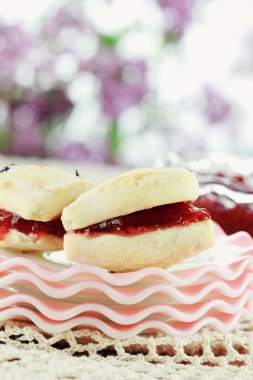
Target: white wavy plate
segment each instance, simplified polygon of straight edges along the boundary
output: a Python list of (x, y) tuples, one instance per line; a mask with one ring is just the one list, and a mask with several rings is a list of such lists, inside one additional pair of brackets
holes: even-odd
[(253, 268), (253, 256), (252, 247), (248, 247), (241, 252), (235, 260), (230, 262), (228, 266), (223, 266), (215, 264), (204, 265), (196, 269), (190, 269), (179, 271), (172, 273), (168, 270), (156, 267), (149, 267), (133, 272), (116, 274), (112, 274), (98, 267), (86, 265), (85, 266), (77, 265), (65, 270), (56, 270), (44, 267), (34, 262), (30, 259), (25, 257), (9, 258), (0, 262), (0, 274), (7, 271), (24, 271), (33, 273), (38, 277), (46, 281), (55, 282), (64, 282), (71, 279), (75, 282), (85, 278), (85, 280), (100, 280), (111, 285), (125, 287), (144, 280), (152, 280), (153, 283), (162, 281), (170, 283), (177, 286), (193, 284), (203, 278), (214, 277), (228, 281), (232, 281), (241, 275), (249, 267)]
[(91, 317), (76, 317), (63, 322), (51, 320), (39, 313), (22, 307), (13, 307), (0, 310), (0, 320), (11, 319), (27, 319), (31, 321), (41, 329), (48, 333), (60, 333), (76, 327), (80, 327), (80, 326), (99, 330), (111, 337), (117, 339), (126, 339), (134, 336), (147, 330), (160, 331), (172, 336), (185, 336), (194, 334), (204, 327), (210, 327), (225, 333), (231, 331), (235, 326), (243, 314), (247, 312), (247, 309), (243, 309), (237, 314), (225, 314), (219, 313), (215, 316), (204, 317), (194, 322), (187, 323), (181, 322), (173, 322), (169, 323), (155, 320), (142, 321), (134, 325), (126, 326), (105, 322), (97, 318)]
[(223, 297), (190, 305), (182, 305), (178, 304), (170, 305), (166, 305), (158, 304), (147, 307), (134, 306), (125, 308), (119, 305), (110, 307), (95, 303), (82, 303), (74, 306), (68, 303), (51, 301), (52, 300), (44, 300), (28, 294), (22, 293), (14, 293), (12, 290), (0, 289), (0, 310), (12, 306), (21, 306), (38, 310), (44, 316), (53, 320), (64, 321), (85, 313), (89, 315), (95, 313), (112, 321), (119, 324), (126, 325), (134, 324), (152, 316), (159, 317), (165, 320), (171, 319), (176, 321), (189, 322), (195, 321), (215, 311), (217, 311), (228, 314), (236, 314), (242, 310), (245, 306), (249, 304), (251, 296), (251, 291), (247, 290), (237, 298), (233, 299), (227, 297)]
[(152, 267), (129, 273), (113, 274), (97, 267), (85, 265), (73, 265), (65, 260), (61, 252), (41, 255), (37, 254), (21, 255), (18, 251), (0, 250), (0, 289), (0, 314), (0, 319), (13, 317), (30, 319), (47, 332), (57, 332), (64, 331), (69, 328), (83, 325), (101, 330), (112, 337), (127, 337), (150, 328), (157, 329), (172, 335), (185, 335), (194, 333), (201, 327), (210, 325), (223, 331), (229, 331), (244, 312), (250, 309), (252, 301), (253, 275), (253, 246), (252, 239), (247, 233), (241, 232), (227, 237), (220, 232), (217, 243), (213, 248), (166, 270)]
[(20, 289), (25, 289), (29, 292), (33, 291), (34, 286), (49, 297), (60, 299), (71, 297), (77, 293), (86, 291), (93, 296), (91, 291), (100, 292), (112, 300), (120, 304), (129, 305), (138, 303), (154, 295), (165, 295), (170, 299), (183, 304), (192, 304), (201, 301), (208, 295), (213, 292), (233, 298), (240, 296), (247, 288), (252, 288), (253, 280), (253, 272), (245, 273), (234, 281), (225, 282), (221, 280), (211, 281), (206, 283), (176, 288), (175, 286), (167, 284), (152, 284), (143, 288), (115, 288), (110, 285), (97, 281), (84, 281), (73, 284), (67, 284), (50, 282), (46, 282), (33, 274), (24, 272), (17, 272), (4, 275), (0, 278), (0, 288), (12, 286), (19, 291), (19, 286), (14, 284), (21, 284)]

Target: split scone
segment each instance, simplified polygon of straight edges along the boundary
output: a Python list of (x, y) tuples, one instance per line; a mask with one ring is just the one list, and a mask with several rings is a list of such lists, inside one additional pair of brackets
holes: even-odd
[(67, 233), (64, 237), (64, 248), (68, 259), (79, 263), (99, 266), (112, 271), (119, 272), (137, 270), (144, 267), (153, 266), (167, 267), (180, 262), (193, 255), (212, 246), (214, 239), (213, 223), (207, 210), (195, 208), (190, 202), (198, 198), (199, 190), (197, 178), (195, 173), (183, 169), (169, 168), (134, 169), (114, 179), (108, 181), (83, 194), (73, 203), (63, 210), (62, 220)]
[(61, 170), (45, 166), (21, 165), (11, 165), (0, 170), (0, 247), (13, 248), (25, 251), (36, 250), (57, 250), (63, 248), (63, 236), (65, 232), (61, 220), (61, 216), (63, 208), (70, 204), (81, 194), (94, 186), (93, 184), (80, 178), (80, 177)]

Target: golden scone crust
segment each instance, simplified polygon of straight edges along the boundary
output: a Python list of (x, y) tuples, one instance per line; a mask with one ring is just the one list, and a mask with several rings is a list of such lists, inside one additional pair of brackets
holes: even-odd
[(165, 268), (181, 262), (185, 259), (211, 247), (214, 241), (214, 228), (212, 220), (205, 220), (205, 221), (193, 223), (188, 226), (182, 227), (174, 227), (131, 236), (132, 237), (109, 234), (105, 234), (91, 238), (84, 234), (68, 233), (64, 235), (64, 249), (69, 260), (83, 264), (95, 265), (115, 272), (123, 272), (141, 269), (145, 267), (156, 266)]
[(0, 247), (16, 249), (23, 251), (51, 251), (58, 250), (62, 249), (63, 245), (63, 239), (52, 235), (46, 235), (40, 238), (41, 239), (36, 239), (36, 236), (33, 234), (25, 234), (13, 229), (11, 229), (5, 236), (3, 240), (0, 240)]
[(74, 202), (63, 210), (62, 219), (64, 227), (67, 231), (86, 227), (112, 218), (161, 205), (185, 201), (189, 201), (197, 199), (199, 192), (199, 187), (196, 174), (185, 169), (169, 168), (147, 168), (145, 169), (137, 169), (129, 171), (115, 178), (105, 182), (89, 191), (83, 194)]
[(49, 221), (61, 215), (63, 208), (70, 204), (81, 194), (94, 186), (92, 183), (88, 182), (73, 174), (54, 168), (45, 166), (25, 165), (12, 165), (6, 170), (0, 172), (0, 208), (17, 214), (25, 219), (39, 221)]

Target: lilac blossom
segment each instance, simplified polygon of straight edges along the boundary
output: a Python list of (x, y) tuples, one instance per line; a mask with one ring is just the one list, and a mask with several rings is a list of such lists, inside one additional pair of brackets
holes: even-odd
[(192, 20), (193, 7), (194, 7), (196, 0), (159, 0), (158, 2), (163, 12), (164, 20), (164, 28), (166, 33), (172, 35), (176, 37), (181, 37)]
[(29, 53), (36, 43), (36, 38), (24, 30), (21, 25), (17, 24), (9, 25), (6, 24), (0, 20), (0, 59), (1, 63), (0, 82), (0, 93), (6, 91), (5, 96), (8, 97), (8, 93), (11, 89), (12, 91), (18, 86), (15, 82), (15, 78), (18, 66), (24, 59), (24, 57), (28, 58)]
[(30, 126), (26, 126), (22, 129), (12, 129), (12, 138), (10, 146), (3, 150), (3, 153), (7, 154), (23, 156), (28, 156), (45, 157), (45, 149), (43, 139), (43, 132), (40, 125), (35, 125)]
[[(73, 53), (80, 62), (81, 63), (83, 59), (82, 54), (82, 50), (80, 46), (86, 34), (93, 36), (97, 34), (94, 28), (90, 25), (82, 8), (81, 2), (75, 1), (67, 1), (64, 5), (57, 9), (47, 20), (42, 26), (39, 32), (39, 34), (48, 51), (55, 60), (62, 54), (69, 53)], [(77, 41), (79, 44), (79, 48), (75, 46)]]
[(231, 110), (231, 106), (227, 100), (212, 86), (207, 84), (203, 86), (204, 100), (205, 107), (204, 108), (204, 112), (205, 116), (210, 124), (213, 124), (225, 121), (230, 114)]
[[(84, 14), (81, 2), (69, 0), (43, 21), (36, 34), (30, 34), (20, 25), (4, 25), (0, 20), (0, 60), (1, 64), (0, 81), (0, 97), (7, 106), (8, 114), (2, 123), (8, 119), (9, 145), (0, 151), (8, 154), (29, 155), (44, 157), (50, 154), (62, 159), (77, 161), (81, 160), (99, 162), (116, 162), (122, 138), (119, 126), (121, 114), (130, 107), (143, 104), (151, 90), (148, 83), (148, 63), (143, 59), (128, 59), (120, 57), (117, 52), (118, 43), (127, 31), (119, 35), (101, 35)], [(66, 141), (63, 136), (60, 144), (50, 143), (51, 132), (55, 142), (59, 137), (58, 129), (51, 131), (59, 125), (64, 125), (64, 121), (74, 106), (68, 95), (71, 91), (71, 83), (83, 72), (89, 72), (98, 79), (97, 94), (101, 112), (107, 117), (105, 125), (110, 126), (99, 140), (92, 144), (81, 141)], [(192, 19), (193, 10), (196, 0), (157, 0), (164, 17), (164, 28), (160, 31), (165, 34), (168, 42), (178, 40), (185, 32)], [(205, 86), (204, 90), (205, 106), (205, 115), (211, 124), (224, 120), (230, 111), (230, 106), (217, 91), (210, 86)], [(174, 141), (171, 127), (169, 139), (176, 142), (170, 146), (176, 146), (178, 140), (185, 142), (178, 147), (179, 151), (186, 149), (192, 136), (186, 135), (184, 139), (180, 138), (183, 128), (176, 128)], [(26, 71), (31, 69), (33, 81), (27, 85), (22, 77), (24, 65)], [(88, 52), (87, 43), (91, 35), (95, 46)], [(73, 70), (67, 71), (72, 63)], [(153, 123), (149, 120), (150, 130)], [(194, 149), (199, 147), (194, 145)]]
[[(44, 138), (47, 132), (49, 124), (51, 127), (56, 119), (62, 119), (66, 117), (73, 107), (73, 103), (70, 100), (64, 87), (57, 87), (57, 82), (53, 83), (52, 88), (46, 89), (42, 88), (40, 81), (41, 68), (47, 71), (52, 70), (55, 60), (47, 50), (41, 55), (39, 63), (34, 59), (34, 52), (39, 53), (41, 47), (39, 38), (29, 33), (19, 24), (9, 25), (0, 22), (0, 59), (1, 63), (0, 82), (0, 97), (8, 106), (8, 111), (7, 120), (3, 122), (8, 125), (8, 135), (9, 137), (7, 146), (1, 148), (2, 153), (43, 156), (46, 150)], [(22, 77), (23, 83), (17, 80), (17, 73), (23, 63), (26, 64), (29, 70), (34, 71), (35, 79), (27, 86)]]
[(44, 155), (43, 142), (43, 131), (40, 124), (42, 118), (41, 109), (36, 100), (32, 99), (26, 100), (22, 99), (17, 101), (13, 100), (9, 105), (10, 111), (9, 113), (8, 124), (11, 136), (11, 140), (9, 146), (2, 152), (6, 154), (11, 154), (24, 156), (28, 156), (32, 155), (41, 157)]
[(140, 103), (148, 91), (147, 76), (147, 66), (145, 60), (126, 60), (119, 57), (112, 51), (104, 48), (101, 49), (86, 66), (86, 68), (94, 73), (100, 81), (101, 89), (101, 104), (103, 113), (113, 120), (116, 120), (123, 111), (133, 105)]
[(48, 18), (46, 22), (41, 29), (40, 33), (43, 38), (47, 40), (51, 40), (57, 38), (60, 32), (66, 27), (75, 29), (79, 31), (85, 31), (88, 26), (87, 22), (86, 22), (84, 13), (79, 3), (75, 1), (67, 1), (64, 5), (57, 9), (55, 13), (53, 13), (51, 17)]
[(11, 136), (10, 144), (6, 150), (4, 148), (3, 153), (16, 154), (16, 155), (27, 156), (32, 155), (41, 157), (46, 154), (44, 143), (44, 136), (48, 127), (58, 119), (66, 117), (74, 105), (68, 98), (62, 90), (56, 89), (53, 91), (34, 95), (27, 99), (17, 100), (18, 101), (12, 100), (9, 104), (9, 115), (8, 124)]
[(102, 162), (111, 163), (108, 151), (107, 146), (104, 141), (91, 147), (88, 147), (80, 142), (63, 142), (55, 151), (55, 156), (60, 159), (72, 161), (81, 161)]
[[(70, 77), (65, 80), (57, 78), (55, 70), (58, 60), (62, 55), (70, 53), (75, 55), (79, 71), (88, 71), (96, 75), (100, 83), (100, 99), (102, 112), (117, 126), (116, 122), (121, 113), (127, 108), (140, 103), (148, 91), (146, 74), (147, 70), (146, 62), (142, 60), (128, 60), (118, 57), (114, 50), (102, 46), (102, 35), (100, 49), (89, 61), (76, 53), (70, 35), (82, 38), (84, 33), (97, 33), (87, 21), (81, 7), (78, 2), (66, 2), (65, 6), (60, 7), (42, 26), (37, 34), (31, 35), (19, 25), (9, 25), (0, 24), (0, 58), (1, 62), (0, 85), (0, 96), (8, 105), (8, 126), (10, 134), (10, 144), (3, 152), (13, 154), (43, 156), (47, 154), (45, 136), (58, 121), (66, 117), (74, 106), (67, 94), (68, 85), (74, 77)], [(91, 149), (82, 144), (70, 143), (60, 147), (57, 154), (62, 157), (67, 156), (71, 159), (79, 158), (109, 161), (108, 143), (106, 139), (102, 144)], [(33, 83), (27, 86), (15, 81), (17, 71), (22, 63), (29, 64), (27, 67), (33, 72)]]
[(65, 92), (61, 89), (56, 88), (46, 93), (45, 92), (44, 101), (44, 119), (49, 119), (53, 117), (66, 117), (72, 109), (74, 105)]

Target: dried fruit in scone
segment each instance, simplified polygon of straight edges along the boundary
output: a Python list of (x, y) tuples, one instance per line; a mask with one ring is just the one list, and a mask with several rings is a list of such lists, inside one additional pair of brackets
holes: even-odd
[(11, 165), (0, 170), (0, 247), (15, 248), (23, 250), (54, 250), (61, 249), (63, 245), (63, 236), (65, 232), (61, 222), (61, 216), (63, 208), (67, 206), (75, 200), (80, 194), (93, 187), (92, 183), (86, 181), (75, 175), (52, 167), (28, 165)]
[(81, 195), (77, 200), (63, 210), (62, 221), (67, 233), (64, 238), (64, 248), (68, 259), (79, 263), (95, 265), (117, 272), (136, 270), (144, 267), (153, 266), (167, 267), (177, 263), (206, 249), (213, 245), (214, 237), (213, 223), (209, 214), (206, 210), (196, 208), (190, 203), (198, 197), (199, 189), (196, 174), (184, 169), (168, 168), (149, 168), (132, 170), (102, 184)]

